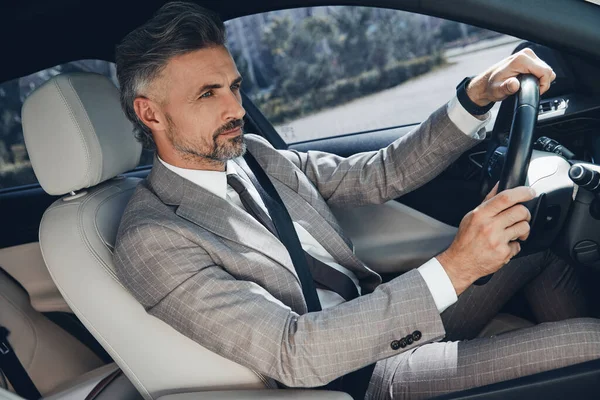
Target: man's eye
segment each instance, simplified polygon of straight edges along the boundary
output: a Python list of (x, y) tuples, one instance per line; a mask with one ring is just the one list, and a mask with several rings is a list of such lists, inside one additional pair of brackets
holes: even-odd
[(234, 84), (231, 86), (231, 90), (233, 91), (236, 91), (240, 89), (240, 84), (236, 84), (238, 83)]
[(205, 98), (210, 97), (214, 94), (213, 93), (212, 91), (207, 91), (209, 92), (206, 92), (199, 97), (201, 98)]

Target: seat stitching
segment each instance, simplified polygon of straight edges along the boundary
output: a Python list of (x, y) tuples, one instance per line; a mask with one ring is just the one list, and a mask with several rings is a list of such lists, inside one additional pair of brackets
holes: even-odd
[(62, 100), (63, 104), (66, 108), (73, 123), (76, 125), (79, 136), (78, 136), (83, 145), (85, 151), (85, 155), (87, 166), (85, 176), (86, 186), (90, 179), (91, 169), (91, 159), (90, 150), (81, 131), (81, 129), (77, 120), (74, 115), (73, 111), (70, 105), (66, 100), (66, 98), (61, 88), (58, 84), (58, 79), (55, 79), (53, 82)]
[[(93, 199), (91, 195), (90, 197), (81, 202), (77, 212), (77, 227), (78, 233), (80, 237), (84, 242), (86, 251), (91, 254), (116, 281), (123, 287), (124, 287), (117, 277), (114, 271), (108, 267), (108, 266), (100, 256), (93, 248), (87, 236), (83, 230), (84, 216), (83, 209), (85, 204)], [(108, 190), (115, 186), (106, 186), (106, 187), (93, 194), (99, 194)], [(120, 193), (116, 193), (106, 198), (109, 199)], [(97, 226), (96, 228), (96, 233), (98, 234)], [(102, 239), (101, 241), (103, 244), (104, 242)], [(98, 208), (96, 207), (96, 213)], [(94, 223), (95, 226), (95, 220)]]
[[(102, 206), (108, 201), (119, 195), (127, 193), (131, 191), (135, 190), (136, 186), (124, 189), (118, 186), (119, 192), (107, 197), (98, 204), (95, 211), (94, 218), (94, 227), (98, 236), (107, 248), (113, 253), (114, 251), (114, 247), (105, 241), (101, 233), (97, 223), (98, 218), (97, 217), (99, 211)], [(112, 186), (114, 188), (116, 187)]]
[[(100, 143), (99, 138), (92, 123), (80, 97), (78, 93), (75, 89), (72, 82), (72, 76), (67, 76), (67, 81), (74, 93), (76, 99), (79, 104), (84, 111), (84, 116), (87, 124), (92, 133), (92, 140), (97, 144), (100, 156), (100, 167), (98, 171), (97, 176), (93, 182), (89, 182), (89, 186), (92, 186), (100, 182), (101, 180), (103, 169), (103, 157), (102, 148)], [(81, 131), (81, 135), (84, 136), (83, 131)]]

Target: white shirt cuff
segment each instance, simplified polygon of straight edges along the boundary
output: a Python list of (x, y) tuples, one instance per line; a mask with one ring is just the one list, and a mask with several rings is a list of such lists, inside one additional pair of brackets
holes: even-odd
[(437, 308), (440, 314), (457, 301), (457, 297), (456, 292), (447, 274), (440, 263), (436, 258), (433, 258), (418, 268), (419, 271), (432, 295)]
[(483, 139), (485, 136), (485, 130), (480, 136), (480, 130), (489, 122), (491, 114), (488, 112), (480, 117), (484, 119), (480, 119), (471, 114), (461, 105), (456, 96), (454, 96), (447, 105), (447, 112), (450, 119), (459, 129), (467, 135), (476, 139)]

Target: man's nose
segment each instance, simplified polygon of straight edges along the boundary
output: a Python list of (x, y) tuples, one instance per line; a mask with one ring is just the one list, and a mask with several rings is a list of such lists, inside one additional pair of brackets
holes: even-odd
[(232, 92), (230, 96), (227, 96), (226, 103), (225, 114), (224, 116), (226, 120), (233, 119), (242, 119), (245, 115), (245, 110), (242, 105), (242, 100), (236, 94)]

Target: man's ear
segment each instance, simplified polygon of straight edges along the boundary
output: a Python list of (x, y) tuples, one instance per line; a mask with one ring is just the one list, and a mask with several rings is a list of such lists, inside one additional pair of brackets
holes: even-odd
[(149, 128), (154, 132), (162, 131), (166, 129), (165, 124), (165, 120), (162, 113), (159, 108), (157, 104), (151, 100), (145, 97), (140, 97), (135, 98), (133, 103), (134, 109), (139, 119)]

